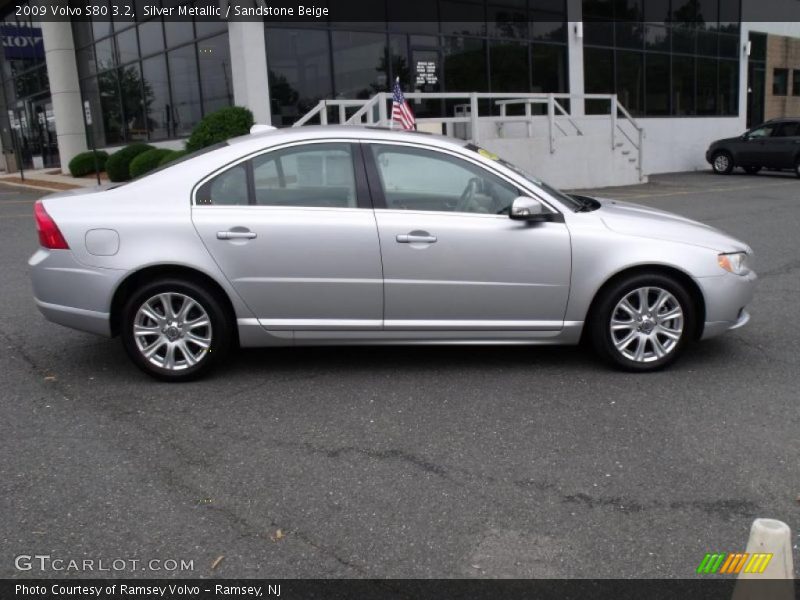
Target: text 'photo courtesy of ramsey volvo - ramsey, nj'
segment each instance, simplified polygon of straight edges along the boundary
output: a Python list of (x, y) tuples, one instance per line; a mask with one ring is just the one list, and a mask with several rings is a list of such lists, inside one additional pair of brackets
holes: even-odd
[(106, 336), (119, 336), (132, 361), (152, 376), (171, 381), (194, 379), (222, 361), (233, 347), (345, 344), (576, 344), (585, 339), (610, 364), (632, 371), (652, 371), (671, 364), (689, 344), (745, 325), (756, 282), (750, 246), (710, 226), (663, 211), (619, 201), (562, 193), (488, 151), (460, 140), (425, 134), (371, 128), (330, 126), (260, 131), (210, 147), (128, 183), (47, 196), (34, 207), (41, 248), (29, 259), (34, 293), (39, 310), (52, 322)]

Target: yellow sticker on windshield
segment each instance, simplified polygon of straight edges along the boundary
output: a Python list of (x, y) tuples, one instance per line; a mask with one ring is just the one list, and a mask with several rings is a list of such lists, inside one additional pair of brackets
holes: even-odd
[(491, 160), (499, 160), (499, 156), (496, 154), (486, 150), (482, 148), (478, 149), (478, 153), (482, 156)]

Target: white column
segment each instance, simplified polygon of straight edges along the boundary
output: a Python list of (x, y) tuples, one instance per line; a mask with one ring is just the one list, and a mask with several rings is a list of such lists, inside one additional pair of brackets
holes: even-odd
[[(739, 98), (738, 115), (740, 123), (739, 127), (743, 132), (747, 126), (747, 119), (749, 100), (749, 56), (747, 52), (749, 37), (751, 26), (756, 24), (742, 21), (740, 24), (740, 32), (739, 55), (740, 59), (739, 86)], [(752, 123), (753, 127), (759, 123)]]
[[(567, 7), (568, 22), (567, 24), (569, 89), (571, 94), (584, 94), (585, 90), (584, 81), (583, 40), (582, 7), (582, 0), (568, 0)], [(570, 103), (572, 116), (584, 116), (584, 101), (574, 101)]]
[[(583, 43), (583, 38), (577, 35), (582, 32), (582, 22), (568, 22), (568, 57), (569, 89), (570, 93), (582, 95), (585, 91), (584, 82)], [(572, 116), (584, 116), (584, 101), (574, 100), (570, 103), (571, 109)]]
[(256, 123), (271, 124), (265, 30), (263, 22), (246, 22), (230, 21), (228, 26), (234, 98), (234, 104), (248, 108), (252, 111)]
[[(63, 173), (68, 173), (67, 164), (77, 154), (87, 150), (86, 138), (75, 50), (70, 22), (43, 21), (39, 24), (42, 30), (44, 49), (54, 115), (59, 153)], [(99, 114), (94, 118), (100, 118)]]

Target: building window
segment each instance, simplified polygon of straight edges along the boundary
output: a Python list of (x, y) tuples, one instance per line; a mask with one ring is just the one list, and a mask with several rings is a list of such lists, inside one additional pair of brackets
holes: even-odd
[(275, 126), (290, 125), (316, 104), (320, 99), (333, 97), (333, 88), (331, 76), (331, 57), (329, 32), (320, 30), (277, 28), (269, 28), (266, 33), (267, 55), (272, 121)]
[[(620, 103), (636, 116), (738, 115), (738, 78), (740, 45), (739, 2), (712, 0), (583, 0), (585, 89), (587, 93), (617, 94)], [(586, 101), (586, 113), (608, 113), (608, 101)]]
[(788, 92), (788, 83), (789, 71), (785, 68), (775, 68), (773, 71), (773, 83), (772, 92), (774, 96), (786, 96)]
[(658, 54), (645, 54), (645, 114), (653, 116), (666, 116), (670, 114), (670, 55)]
[(800, 70), (794, 69), (792, 73), (792, 96), (800, 96)]
[(83, 99), (89, 102), (94, 116), (91, 133), (97, 146), (121, 144), (137, 141), (153, 141), (186, 137), (204, 115), (233, 103), (232, 85), (227, 30), (214, 24), (186, 21), (175, 22), (152, 19), (135, 25), (121, 22), (112, 27), (106, 22), (73, 22), (73, 32)]
[[(266, 25), (266, 33), (272, 120), (275, 126), (291, 125), (323, 98), (352, 99), (368, 98), (379, 92), (388, 92), (397, 76), (405, 92), (568, 92), (566, 0), (490, 0), (485, 7), (481, 1), (449, 0), (425, 3), (421, 8), (430, 12), (427, 20), (397, 3), (387, 5), (389, 22), (383, 23), (335, 23), (298, 29)], [(462, 100), (411, 100), (417, 118), (452, 116), (468, 101)], [(500, 110), (492, 101), (481, 99), (480, 113)], [(329, 119), (337, 120), (333, 109), (328, 110)]]

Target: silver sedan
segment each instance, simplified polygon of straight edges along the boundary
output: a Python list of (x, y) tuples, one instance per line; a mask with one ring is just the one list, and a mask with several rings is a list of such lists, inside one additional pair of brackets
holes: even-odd
[(36, 304), (47, 319), (69, 327), (106, 336), (118, 335), (134, 363), (154, 377), (174, 381), (195, 378), (223, 360), (232, 347), (350, 344), (577, 344), (584, 336), (610, 363), (632, 371), (651, 371), (672, 363), (690, 342), (745, 325), (756, 281), (750, 247), (725, 233), (677, 215), (627, 203), (562, 193), (482, 148), (451, 139), (422, 134), (351, 127), (309, 127), (264, 132), (233, 139), (127, 184), (48, 196), (36, 203), (35, 214), (41, 247), (29, 261)]

